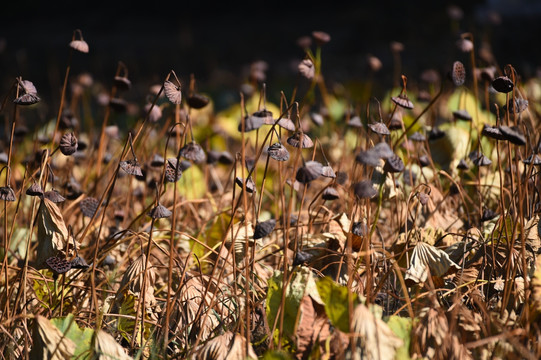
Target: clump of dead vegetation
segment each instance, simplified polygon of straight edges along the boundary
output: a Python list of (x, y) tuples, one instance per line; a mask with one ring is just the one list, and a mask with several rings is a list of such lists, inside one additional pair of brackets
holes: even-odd
[[(39, 91), (30, 80), (18, 76), (5, 94), (1, 110), (6, 126), (1, 156), (3, 185), (0, 189), (2, 241), (0, 283), (0, 346), (5, 358), (86, 358), (303, 359), (335, 358), (402, 359), (423, 357), (441, 359), (490, 358), (539, 358), (541, 354), (540, 189), (539, 78), (523, 79), (518, 68), (479, 59), (472, 34), (463, 34), (457, 43), (465, 58), (455, 59), (444, 74), (429, 68), (418, 80), (399, 73), (400, 85), (381, 98), (362, 103), (328, 88), (321, 68), (330, 34), (318, 31), (298, 41), (306, 56), (299, 60), (296, 89), (291, 95), (265, 86), (266, 63), (255, 62), (234, 107), (215, 112), (212, 98), (200, 90), (193, 74), (184, 78), (172, 70), (148, 92), (143, 104), (132, 104), (124, 96), (132, 87), (126, 65), (120, 62), (108, 89), (87, 72), (76, 75), (68, 62), (57, 115), (42, 128), (30, 132), (24, 118), (42, 107)], [(78, 29), (69, 44), (70, 56), (82, 56), (91, 49)], [(403, 44), (393, 42), (391, 48), (398, 68)], [(380, 59), (370, 56), (371, 72), (382, 71)], [(276, 104), (267, 99), (270, 92), (278, 94)], [(128, 121), (129, 127), (117, 126), (120, 121)]]

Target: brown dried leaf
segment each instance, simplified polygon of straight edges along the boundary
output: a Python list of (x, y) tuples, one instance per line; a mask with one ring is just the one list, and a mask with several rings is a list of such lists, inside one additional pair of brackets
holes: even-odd
[(413, 331), (412, 341), (414, 342), (414, 348), (416, 348), (422, 353), (420, 354), (426, 356), (433, 359), (435, 354), (440, 354), (438, 358), (445, 358), (444, 354), (446, 349), (443, 348), (446, 338), (449, 332), (449, 325), (446, 317), (441, 308), (438, 307), (422, 308), (419, 317), (420, 320), (417, 324)]
[(127, 355), (123, 347), (115, 341), (115, 339), (109, 334), (103, 330), (100, 329), (96, 330), (96, 334), (95, 351), (93, 359), (102, 360), (129, 360), (134, 359)]
[(405, 276), (405, 280), (412, 279), (415, 283), (424, 282), (427, 278), (429, 273), (433, 276), (442, 277), (454, 268), (459, 271), (462, 268), (451, 260), (446, 252), (433, 246), (420, 241), (413, 249), (410, 265), (407, 270)]
[(76, 345), (72, 340), (67, 337), (45, 317), (40, 315), (36, 315), (34, 324), (33, 337), (33, 343), (30, 355), (30, 359), (43, 360), (59, 360), (70, 359), (75, 355)]
[(38, 209), (37, 218), (37, 228), (38, 226), (37, 237), (38, 241), (36, 263), (39, 268), (45, 268), (45, 261), (49, 258), (57, 255), (57, 253), (65, 249), (65, 245), (68, 241), (68, 231), (61, 212), (57, 205), (47, 198), (42, 198)]
[(539, 214), (537, 214), (525, 223), (524, 230), (525, 234), (526, 242), (531, 247), (533, 252), (537, 253), (541, 245), (541, 239), (540, 237), (541, 227), (539, 223)]
[(312, 350), (314, 345), (321, 344), (325, 342), (327, 338), (331, 336), (330, 329), (330, 324), (325, 314), (324, 307), (313, 300), (311, 296), (305, 295), (301, 301), (299, 310), (300, 314), (299, 322), (297, 327), (296, 336), (297, 358), (307, 358)]
[(395, 359), (396, 350), (403, 345), (403, 340), (397, 337), (387, 324), (382, 320), (374, 315), (365, 305), (359, 304), (355, 309), (352, 317), (353, 324), (352, 329), (355, 337), (350, 341), (356, 341), (357, 347), (361, 349), (362, 353), (366, 355), (366, 359), (376, 359), (383, 360), (390, 359)]
[[(209, 307), (211, 303), (211, 296), (212, 290), (208, 292), (204, 297), (206, 284), (203, 282), (202, 277), (193, 277), (186, 281), (180, 290), (179, 296), (176, 304), (175, 311), (172, 315), (172, 328), (179, 336), (178, 340), (182, 343), (186, 337), (186, 332), (189, 332), (189, 326), (193, 327), (193, 333), (201, 333), (201, 340), (204, 341), (208, 338), (219, 323), (213, 311)], [(223, 310), (220, 315), (224, 318), (228, 316)], [(203, 308), (196, 319), (197, 313), (200, 306)], [(204, 314), (210, 311), (207, 317)]]
[(250, 343), (248, 348), (248, 352), (246, 355), (246, 338), (239, 334), (235, 334), (230, 331), (228, 331), (223, 334), (216, 337), (210, 340), (198, 350), (195, 356), (195, 360), (223, 360), (227, 359), (236, 360), (243, 360), (248, 358), (257, 359), (257, 357)]
[(246, 223), (242, 222), (237, 223), (232, 225), (232, 229), (229, 230), (228, 237), (225, 244), (229, 247), (233, 242), (234, 238), (234, 245), (235, 257), (238, 264), (244, 259), (245, 253), (245, 246), (247, 242), (250, 246), (254, 244), (253, 238), (254, 234), (253, 228), (251, 222)]
[(532, 291), (530, 302), (530, 308), (534, 317), (538, 319), (541, 317), (541, 255), (538, 255), (536, 260), (535, 269), (533, 276), (531, 281)]
[[(122, 278), (116, 297), (117, 301), (117, 305), (122, 302), (126, 293), (130, 292), (139, 297), (143, 288), (144, 274), (144, 269), (146, 261), (146, 256), (142, 253), (126, 270)], [(156, 279), (156, 272), (149, 262), (147, 272), (145, 292), (145, 302), (147, 306), (153, 304), (155, 300), (154, 295), (154, 286)]]

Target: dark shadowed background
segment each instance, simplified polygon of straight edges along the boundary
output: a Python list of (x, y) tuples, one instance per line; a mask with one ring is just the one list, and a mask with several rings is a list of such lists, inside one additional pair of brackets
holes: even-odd
[[(266, 3), (198, 2), (176, 2), (172, 5), (156, 1), (139, 4), (111, 2), (107, 4), (98, 3), (29, 1), (4, 3), (0, 20), (0, 91), (6, 92), (16, 75), (34, 82), (41, 96), (54, 104), (58, 100), (68, 55), (68, 45), (74, 29), (81, 29), (90, 47), (90, 54), (75, 54), (71, 70), (73, 75), (88, 71), (101, 81), (110, 82), (119, 60), (127, 65), (132, 83), (146, 89), (150, 84), (162, 81), (171, 68), (187, 83), (190, 74), (195, 74), (200, 91), (215, 94), (217, 107), (224, 107), (238, 99), (239, 86), (246, 75), (246, 67), (256, 59), (268, 62), (267, 85), (270, 94), (290, 90), (296, 80), (296, 63), (305, 56), (296, 43), (299, 37), (311, 34), (314, 29), (330, 33), (332, 40), (323, 49), (323, 71), (328, 81), (349, 82), (360, 80), (367, 76), (366, 55), (370, 53), (382, 59), (383, 68), (377, 75), (382, 90), (393, 83), (392, 68), (393, 63), (389, 45), (392, 40), (404, 43), (402, 73), (414, 80), (426, 68), (444, 69), (457, 59), (468, 59), (453, 45), (462, 32), (473, 32), (477, 44), (484, 42), (491, 47), (500, 66), (510, 63), (524, 76), (534, 76), (541, 61), (540, 37), (541, 33), (541, 2), (524, 0), (473, 0), (452, 2), (434, 1), (389, 1), (351, 2), (346, 5), (339, 2), (328, 2), (324, 5), (308, 2), (298, 5), (291, 3), (279, 3), (270, 7)], [(448, 5), (456, 5), (463, 11), (462, 17), (453, 19), (448, 10)]]

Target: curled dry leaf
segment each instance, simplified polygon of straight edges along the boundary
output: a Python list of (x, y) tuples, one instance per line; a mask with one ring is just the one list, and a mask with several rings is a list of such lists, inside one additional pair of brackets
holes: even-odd
[(324, 306), (315, 302), (309, 295), (304, 295), (301, 301), (299, 310), (300, 314), (296, 334), (295, 333), (296, 338), (297, 354), (303, 358), (307, 358), (313, 348), (319, 344), (324, 344), (327, 339), (331, 336), (330, 324), (324, 310)]
[(378, 359), (383, 360), (388, 359), (390, 360), (395, 358), (396, 350), (403, 345), (403, 340), (397, 337), (390, 328), (384, 321), (377, 317), (363, 304), (359, 304), (355, 309), (352, 316), (353, 323), (352, 328), (354, 336), (350, 341), (355, 341), (357, 347), (361, 349), (363, 354), (366, 354), (366, 359)]
[(245, 247), (246, 243), (253, 246), (254, 240), (254, 231), (251, 223), (238, 222), (238, 223), (232, 225), (227, 237), (226, 244), (229, 248), (233, 243), (234, 245), (235, 258), (238, 264), (245, 256)]
[(128, 356), (122, 346), (116, 342), (114, 338), (110, 334), (99, 328), (96, 332), (95, 351), (93, 359), (104, 360), (131, 360), (133, 357)]
[(67, 337), (45, 317), (41, 315), (36, 315), (34, 322), (34, 327), (32, 336), (33, 344), (30, 353), (30, 359), (40, 359), (57, 360), (70, 359), (75, 355), (76, 345), (72, 340)]
[(443, 311), (438, 306), (421, 309), (419, 318), (420, 320), (413, 331), (412, 341), (415, 343), (416, 347), (422, 354), (430, 358), (434, 356), (436, 352), (442, 354), (447, 349), (443, 349), (445, 339), (449, 332), (449, 325), (446, 317)]
[[(123, 275), (116, 297), (117, 305), (121, 303), (126, 293), (130, 292), (140, 297), (143, 289), (144, 273), (144, 269), (146, 262), (146, 256), (142, 253), (136, 260), (132, 262)], [(156, 279), (156, 272), (149, 262), (147, 270), (145, 292), (145, 301), (147, 305), (154, 303), (154, 286)]]
[(530, 302), (530, 308), (534, 317), (537, 319), (541, 319), (541, 256), (538, 256), (535, 265), (536, 263), (535, 271), (531, 280), (532, 292)]
[(405, 280), (411, 280), (416, 283), (423, 282), (427, 279), (429, 273), (433, 276), (441, 277), (448, 273), (453, 268), (457, 270), (462, 268), (451, 260), (446, 252), (424, 242), (418, 242), (413, 250), (410, 265), (407, 270), (405, 276)]
[[(178, 298), (172, 314), (171, 328), (173, 332), (178, 333), (181, 344), (187, 336), (184, 332), (189, 332), (189, 326), (194, 326), (194, 331), (201, 332), (201, 340), (205, 341), (216, 327), (220, 323), (212, 311), (206, 316), (200, 316), (210, 311), (211, 298), (211, 294), (205, 291), (206, 284), (203, 282), (202, 277), (192, 277), (185, 282), (180, 289)], [(200, 305), (202, 309), (198, 315)]]
[(57, 253), (65, 249), (65, 245), (68, 240), (68, 231), (61, 212), (57, 205), (47, 198), (42, 198), (38, 209), (37, 218), (37, 241), (38, 241), (36, 262), (39, 268), (45, 268), (47, 259), (57, 255)]
[(195, 356), (195, 360), (224, 360), (229, 359), (234, 360), (257, 359), (257, 355), (253, 349), (251, 344), (248, 344), (248, 351), (246, 351), (246, 338), (239, 334), (235, 334), (230, 331), (228, 331), (206, 342), (197, 352)]

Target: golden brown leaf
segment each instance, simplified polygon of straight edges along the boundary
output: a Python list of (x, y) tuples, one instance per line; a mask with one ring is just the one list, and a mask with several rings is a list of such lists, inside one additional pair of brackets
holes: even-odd
[(96, 332), (95, 350), (94, 359), (101, 360), (131, 360), (133, 357), (128, 356), (122, 346), (116, 342), (114, 338), (109, 334), (103, 330), (99, 329)]
[(361, 358), (367, 359), (390, 360), (395, 358), (396, 350), (403, 345), (403, 341), (397, 337), (387, 324), (382, 320), (374, 315), (364, 304), (358, 304), (354, 311), (352, 318), (353, 323), (352, 328), (354, 335), (351, 341), (355, 341), (356, 345), (365, 357)]
[(68, 241), (68, 231), (61, 212), (57, 205), (47, 198), (42, 198), (38, 209), (37, 218), (37, 242), (38, 240), (36, 263), (38, 268), (46, 268), (45, 261), (49, 258), (58, 254), (57, 253), (65, 249)]
[(224, 334), (217, 336), (209, 341), (201, 347), (195, 356), (195, 360), (234, 360), (257, 359), (257, 356), (252, 348), (251, 343), (248, 347), (248, 353), (246, 353), (246, 339), (239, 334), (235, 334), (227, 330)]

